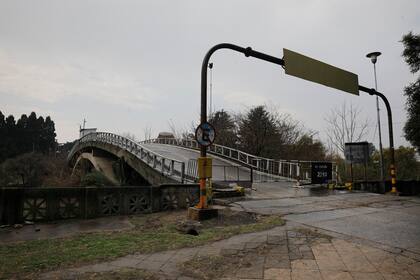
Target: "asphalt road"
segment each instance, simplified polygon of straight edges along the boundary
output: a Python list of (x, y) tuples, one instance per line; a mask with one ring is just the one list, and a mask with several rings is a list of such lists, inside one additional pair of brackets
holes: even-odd
[(402, 197), (361, 192), (331, 191), (320, 190), (314, 187), (306, 187), (302, 189), (294, 188), (291, 183), (283, 182), (279, 183), (267, 183), (253, 184), (257, 191), (252, 193), (253, 199), (236, 203), (242, 208), (264, 214), (275, 213), (284, 215), (286, 220), (357, 238), (363, 239), (393, 247), (420, 253), (420, 197)]

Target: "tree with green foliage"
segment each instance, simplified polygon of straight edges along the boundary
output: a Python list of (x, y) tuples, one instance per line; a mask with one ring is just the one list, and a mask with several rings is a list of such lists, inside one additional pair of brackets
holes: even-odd
[(36, 153), (26, 153), (13, 158), (7, 159), (0, 167), (0, 185), (15, 185), (36, 186), (40, 186), (42, 179), (46, 172), (46, 163), (43, 159), (42, 154)]
[(238, 128), (238, 141), (240, 149), (254, 155), (264, 157), (278, 158), (280, 155), (277, 149), (279, 137), (276, 125), (276, 121), (272, 114), (271, 115), (265, 106), (258, 106), (253, 108), (252, 108), (240, 118)]
[(247, 112), (238, 118), (238, 130), (237, 134), (239, 149), (251, 154), (263, 157), (278, 159), (313, 160), (321, 160), (325, 159), (325, 148), (321, 141), (313, 139), (313, 132), (305, 131), (299, 122), (295, 121), (288, 115), (280, 114), (274, 111), (269, 111), (266, 106), (257, 106), (252, 108)]
[[(397, 149), (395, 149), (395, 156), (397, 180), (420, 180), (420, 163), (416, 159), (416, 152), (414, 148), (401, 146)], [(385, 166), (390, 166), (390, 153), (389, 149), (384, 149), (384, 162)], [(388, 179), (390, 177), (388, 173)]]
[(305, 133), (292, 145), (287, 145), (289, 152), (285, 155), (284, 159), (307, 160), (325, 160), (326, 154), (326, 148), (320, 140), (314, 139), (312, 135)]
[(222, 110), (216, 112), (211, 115), (209, 119), (209, 123), (211, 123), (215, 129), (217, 136), (214, 143), (230, 147), (236, 147), (237, 138), (236, 133), (236, 125), (233, 117), (227, 112), (222, 109)]
[[(416, 81), (408, 85), (404, 90), (407, 98), (406, 102), (407, 116), (407, 120), (404, 127), (405, 137), (419, 152), (420, 150), (420, 75), (416, 80)], [(404, 50), (402, 55), (405, 61), (409, 66), (412, 73), (417, 73), (420, 69), (420, 35), (410, 32), (402, 37), (402, 42), (404, 46)]]

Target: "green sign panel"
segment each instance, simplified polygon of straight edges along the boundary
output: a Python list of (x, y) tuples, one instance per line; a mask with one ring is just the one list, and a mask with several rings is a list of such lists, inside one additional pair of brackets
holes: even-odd
[(358, 80), (358, 76), (355, 74), (303, 55), (287, 49), (283, 49), (285, 66), (285, 73), (297, 77), (317, 83), (340, 90), (353, 94), (359, 95)]

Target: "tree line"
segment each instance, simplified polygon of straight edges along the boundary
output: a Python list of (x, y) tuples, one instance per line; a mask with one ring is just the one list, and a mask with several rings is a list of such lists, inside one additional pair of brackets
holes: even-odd
[(56, 137), (54, 121), (48, 115), (45, 119), (41, 116), (37, 117), (36, 113), (32, 112), (28, 117), (25, 113), (16, 121), (14, 116), (10, 114), (7, 118), (0, 110), (0, 163), (9, 158), (12, 158), (29, 152), (33, 152), (47, 154), (54, 151), (56, 146)]

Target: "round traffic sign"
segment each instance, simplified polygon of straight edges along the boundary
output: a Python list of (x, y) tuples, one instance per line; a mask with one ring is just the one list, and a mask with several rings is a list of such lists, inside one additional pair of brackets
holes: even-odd
[(198, 143), (202, 146), (206, 147), (211, 145), (214, 141), (215, 137), (215, 130), (213, 126), (209, 123), (205, 122), (200, 124), (197, 128), (195, 132), (195, 138)]

